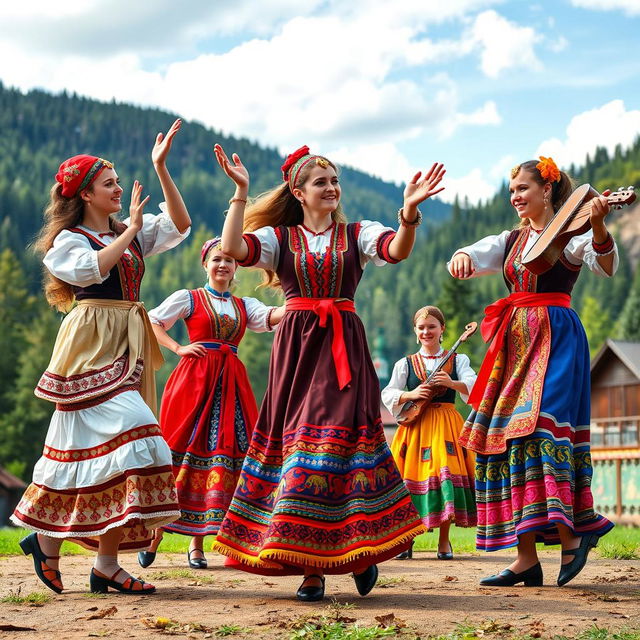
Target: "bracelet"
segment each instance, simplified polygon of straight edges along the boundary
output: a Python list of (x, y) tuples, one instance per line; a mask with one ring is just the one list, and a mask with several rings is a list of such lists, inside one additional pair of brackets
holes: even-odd
[(403, 212), (403, 207), (398, 210), (398, 221), (401, 226), (406, 227), (416, 227), (422, 223), (422, 214), (418, 208), (417, 213), (416, 219), (412, 222), (407, 221), (404, 217)]
[(271, 323), (271, 318), (273, 313), (276, 309), (276, 307), (270, 307), (270, 308), (267, 315), (266, 322), (267, 329), (268, 331), (272, 331), (273, 330), (273, 326)]
[(610, 233), (608, 233), (606, 240), (602, 243), (597, 243), (592, 238), (592, 245), (595, 252), (599, 255), (607, 255), (613, 252), (615, 248), (615, 243)]
[(247, 199), (237, 198), (238, 197), (234, 197), (229, 200), (229, 205), (231, 205), (235, 202), (241, 202), (246, 204), (247, 203)]

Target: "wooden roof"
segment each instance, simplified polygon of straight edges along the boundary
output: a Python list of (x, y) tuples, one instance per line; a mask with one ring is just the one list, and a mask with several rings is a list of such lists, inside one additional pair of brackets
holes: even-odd
[(27, 487), (26, 483), (21, 480), (1, 467), (0, 468), (0, 487), (2, 487), (9, 490), (14, 489), (23, 489)]
[(632, 342), (615, 340), (608, 338), (600, 350), (594, 357), (591, 362), (591, 375), (605, 359), (608, 352), (612, 352), (633, 374), (640, 381), (640, 342)]

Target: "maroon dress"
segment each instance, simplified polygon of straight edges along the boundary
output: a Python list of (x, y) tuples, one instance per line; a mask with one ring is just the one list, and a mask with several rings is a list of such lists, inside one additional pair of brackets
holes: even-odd
[[(263, 574), (296, 574), (306, 566), (321, 567), (325, 573), (359, 572), (406, 549), (413, 537), (425, 530), (408, 494), (386, 442), (380, 415), (380, 391), (361, 320), (353, 311), (339, 311), (351, 378), (350, 383), (340, 391), (333, 352), (334, 322), (324, 323), (314, 310), (288, 310), (276, 333), (271, 357), (268, 385), (236, 491), (213, 547), (233, 560), (227, 565)], [(329, 245), (323, 253), (310, 252), (302, 227), (276, 227), (280, 255), (276, 270), (288, 302), (297, 299), (340, 298), (352, 301), (362, 274), (358, 245), (359, 223), (334, 225)], [(393, 263), (387, 251), (394, 232), (388, 230), (377, 239), (378, 256)], [(246, 234), (249, 251), (248, 263), (258, 263), (260, 246), (257, 236)]]

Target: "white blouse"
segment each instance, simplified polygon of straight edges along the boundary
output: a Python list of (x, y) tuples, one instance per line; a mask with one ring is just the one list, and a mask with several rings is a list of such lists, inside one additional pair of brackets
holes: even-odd
[[(193, 303), (192, 298), (188, 290), (182, 289), (173, 293), (158, 306), (148, 312), (150, 320), (153, 324), (159, 325), (168, 331), (178, 320), (189, 318), (193, 311)], [(251, 297), (243, 297), (247, 314), (247, 328), (256, 332), (264, 332), (273, 330), (268, 324), (269, 313), (274, 307), (265, 305), (260, 301)], [(220, 298), (207, 291), (213, 307), (218, 315), (226, 315), (232, 318), (236, 318), (235, 308), (230, 298)]]
[[(376, 221), (361, 220), (358, 238), (358, 248), (360, 256), (360, 262), (362, 269), (370, 260), (377, 266), (384, 266), (387, 262), (379, 257), (377, 251), (377, 243), (380, 236), (389, 231), (395, 232), (395, 230)], [(249, 233), (258, 237), (261, 247), (260, 257), (255, 266), (275, 271), (279, 260), (279, 244), (273, 227), (266, 226)], [(330, 243), (333, 225), (319, 235), (309, 231), (301, 225), (299, 227), (304, 233), (310, 251), (316, 253), (323, 253)]]
[[(409, 365), (405, 357), (395, 363), (388, 385), (382, 391), (382, 400), (384, 404), (394, 417), (398, 418), (405, 403), (399, 404), (400, 395), (407, 390), (407, 384), (409, 373)], [(459, 393), (463, 401), (467, 402), (469, 394), (476, 380), (476, 372), (471, 368), (469, 356), (458, 352), (455, 363), (458, 380), (464, 383), (467, 388), (468, 393)], [(442, 348), (436, 355), (430, 355), (422, 347), (418, 353), (422, 356), (426, 370), (433, 370), (445, 352)]]
[[(103, 276), (100, 273), (98, 262), (98, 251), (93, 249), (84, 235), (63, 229), (55, 238), (52, 246), (47, 252), (43, 260), (46, 267), (54, 276), (72, 285), (81, 287), (104, 282), (109, 276), (109, 272)], [(183, 233), (179, 232), (167, 212), (165, 203), (160, 204), (161, 214), (143, 214), (143, 227), (136, 235), (144, 257), (161, 253), (178, 245), (190, 234), (190, 227)], [(79, 224), (81, 229), (107, 246), (117, 238), (111, 233), (101, 233)], [(131, 218), (127, 218), (123, 221), (127, 226)], [(130, 254), (129, 248), (125, 251)]]
[[(502, 272), (507, 239), (511, 231), (507, 230), (500, 234), (488, 236), (468, 246), (457, 250), (453, 255), (460, 253), (465, 253), (470, 256), (475, 269), (473, 277)], [(594, 250), (592, 245), (593, 233), (590, 229), (585, 233), (571, 239), (564, 250), (565, 258), (574, 265), (579, 265), (583, 263), (593, 272), (600, 276), (611, 277), (617, 270), (619, 263), (619, 257), (617, 247), (614, 242), (614, 257), (612, 275), (607, 274), (596, 259), (598, 255)], [(531, 247), (540, 235), (531, 229), (523, 250), (523, 255)], [(451, 260), (446, 265), (451, 273)]]

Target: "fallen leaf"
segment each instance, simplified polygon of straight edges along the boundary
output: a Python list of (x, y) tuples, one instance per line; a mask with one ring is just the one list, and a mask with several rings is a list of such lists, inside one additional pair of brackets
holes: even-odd
[(401, 619), (396, 617), (394, 613), (390, 613), (388, 614), (384, 614), (379, 616), (375, 616), (375, 620), (385, 627), (390, 627), (394, 626), (398, 628), (402, 628), (406, 627), (406, 622)]
[(455, 576), (445, 576), (443, 579), (443, 581), (448, 582), (458, 581), (458, 578)]
[(34, 628), (28, 627), (24, 627), (11, 624), (0, 624), (0, 631), (18, 631), (37, 630)]
[(88, 620), (102, 619), (108, 616), (114, 615), (118, 610), (116, 606), (112, 606), (108, 608), (101, 610), (94, 614), (87, 617), (87, 621)]

